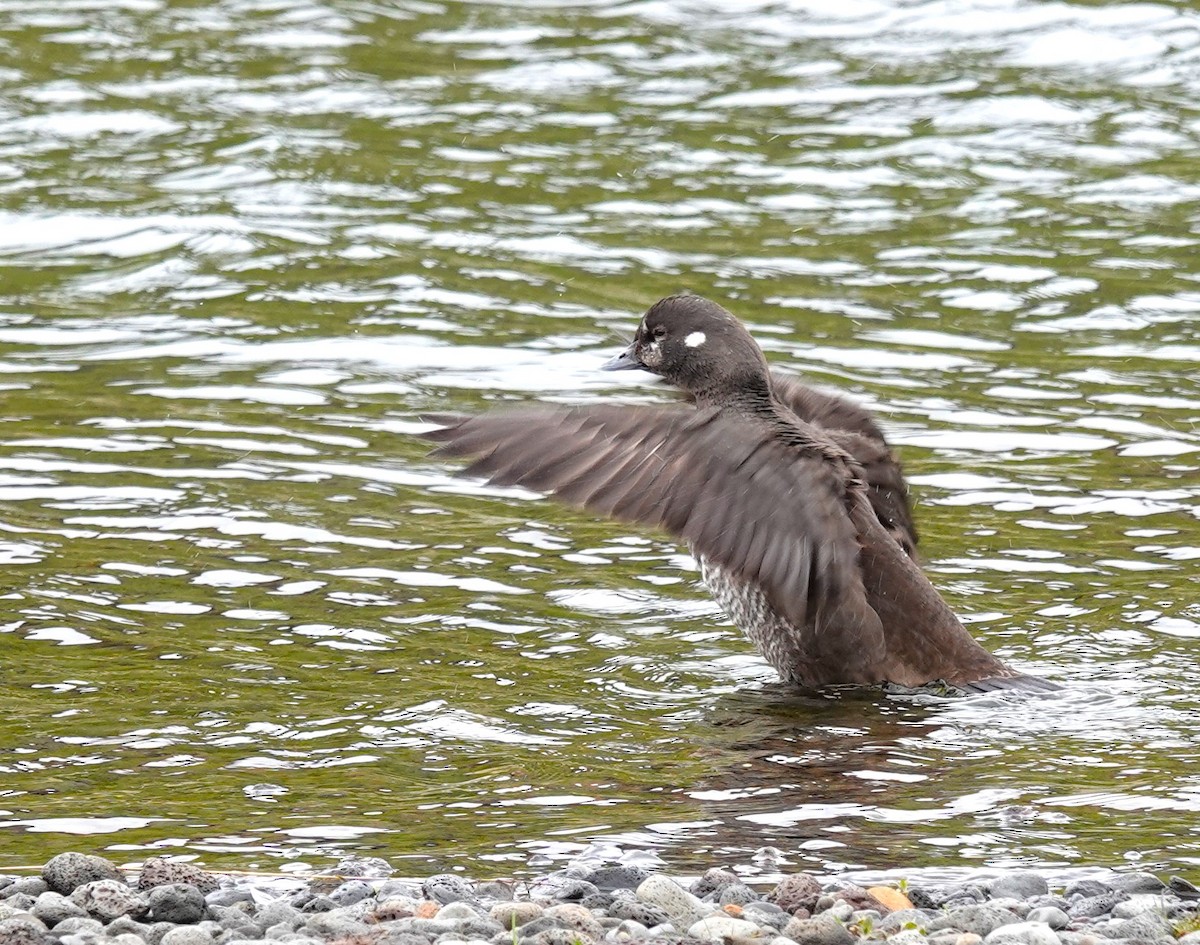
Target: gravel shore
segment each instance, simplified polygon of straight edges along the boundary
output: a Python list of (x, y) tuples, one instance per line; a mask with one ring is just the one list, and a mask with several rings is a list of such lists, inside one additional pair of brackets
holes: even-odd
[(450, 873), (413, 881), (392, 879), (387, 862), (372, 858), (347, 859), (329, 876), (308, 878), (210, 874), (189, 863), (152, 858), (130, 879), (106, 858), (66, 852), (48, 861), (40, 876), (0, 876), (0, 945), (255, 945), (282, 942), (315, 945), (587, 945), (651, 942), (660, 945), (723, 943), (730, 945), (850, 945), (862, 941), (909, 945), (1121, 945), (1125, 943), (1200, 945), (1200, 891), (1186, 880), (1143, 873), (1105, 874), (1106, 879), (1078, 879), (1055, 889), (1036, 871), (1008, 872), (981, 882), (865, 888), (837, 879), (821, 881), (803, 872), (785, 876), (771, 889), (751, 889), (737, 873), (716, 867), (686, 882), (630, 865), (567, 869), (530, 881), (475, 881)]

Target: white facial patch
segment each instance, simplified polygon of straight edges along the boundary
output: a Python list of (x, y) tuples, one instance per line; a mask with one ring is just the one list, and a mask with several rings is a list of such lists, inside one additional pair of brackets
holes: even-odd
[(694, 348), (702, 346), (706, 341), (706, 334), (701, 331), (695, 331), (686, 336), (685, 341), (685, 345), (690, 348)]

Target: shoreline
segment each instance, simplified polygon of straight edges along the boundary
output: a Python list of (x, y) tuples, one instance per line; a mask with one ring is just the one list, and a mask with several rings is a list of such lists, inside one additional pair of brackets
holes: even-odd
[(123, 870), (104, 857), (64, 852), (26, 876), (0, 871), (0, 945), (263, 945), (282, 941), (306, 945), (621, 945), (644, 942), (666, 945), (853, 945), (860, 942), (927, 945), (1200, 945), (1200, 890), (1186, 879), (1143, 872), (1121, 873), (1102, 867), (1060, 884), (1038, 869), (974, 870), (975, 878), (881, 882), (803, 872), (750, 876), (715, 866), (696, 876), (673, 876), (636, 864), (574, 865), (530, 879), (475, 879), (455, 872), (400, 880), (385, 859), (349, 856), (328, 873), (306, 875), (204, 870), (188, 862), (151, 857), (137, 870)]

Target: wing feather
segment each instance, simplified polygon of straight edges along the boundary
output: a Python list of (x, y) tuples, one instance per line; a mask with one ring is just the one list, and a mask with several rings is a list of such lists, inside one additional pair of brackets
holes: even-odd
[[(467, 473), (503, 485), (518, 485), (550, 493), (564, 502), (623, 521), (656, 527), (690, 543), (698, 555), (760, 586), (773, 607), (803, 634), (813, 634), (822, 626), (834, 641), (847, 635), (863, 648), (882, 647), (882, 627), (867, 600), (859, 564), (857, 534), (847, 509), (857, 485), (818, 452), (787, 446), (711, 410), (592, 406), (496, 412), (458, 420), (422, 435), (440, 444), (435, 453), (472, 457)], [(823, 641), (813, 639), (804, 648), (819, 653)]]

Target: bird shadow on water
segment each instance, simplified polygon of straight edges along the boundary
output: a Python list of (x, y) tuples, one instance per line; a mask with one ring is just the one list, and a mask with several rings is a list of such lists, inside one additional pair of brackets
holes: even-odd
[(964, 696), (856, 691), (830, 698), (775, 684), (725, 694), (711, 707), (707, 737), (709, 776), (687, 792), (718, 846), (745, 849), (751, 836), (759, 844), (787, 851), (796, 864), (820, 872), (885, 868), (935, 868), (945, 864), (1061, 866), (1086, 853), (1089, 814), (1103, 813), (1086, 799), (1114, 795), (1113, 767), (1105, 760), (1116, 745), (1128, 752), (1131, 737), (1139, 743), (1138, 757), (1145, 761), (1148, 745), (1162, 752), (1186, 739), (1191, 724), (1185, 714), (1155, 703), (1144, 689), (1087, 683), (1045, 693), (1003, 692)]

